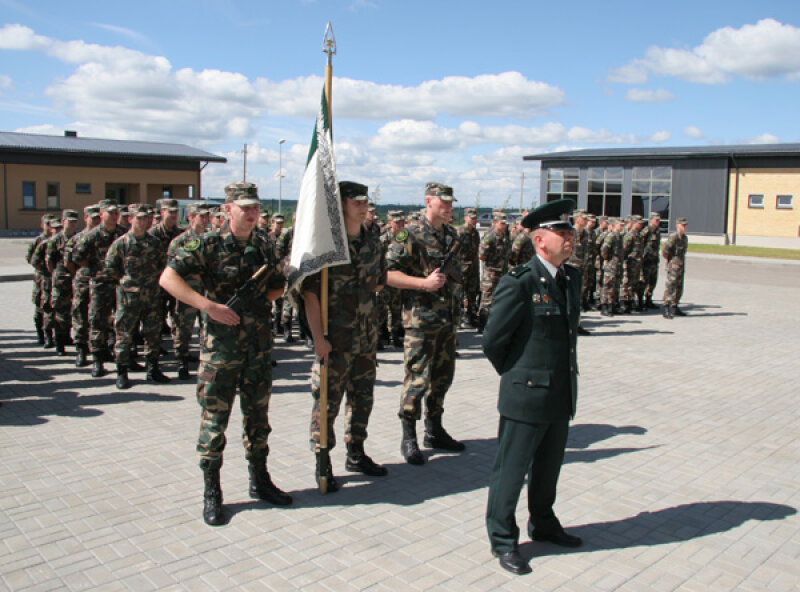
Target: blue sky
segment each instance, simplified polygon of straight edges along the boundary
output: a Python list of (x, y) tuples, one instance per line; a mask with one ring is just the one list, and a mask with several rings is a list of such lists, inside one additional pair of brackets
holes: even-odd
[(279, 163), (282, 159), (284, 198), (297, 196), (319, 98), (326, 59), (320, 48), (327, 21), (332, 23), (338, 45), (334, 62), (334, 136), (339, 178), (365, 182), (380, 202), (420, 205), (425, 181), (438, 180), (452, 185), (461, 205), (518, 206), (523, 171), (525, 205), (538, 201), (539, 165), (522, 161), (522, 155), (579, 148), (799, 142), (800, 2), (717, 1), (653, 3), (640, 1), (453, 1), (317, 0), (245, 1), (175, 0), (122, 2), (0, 0), (0, 129), (61, 135), (68, 128), (83, 136), (185, 143), (229, 158), (228, 165), (210, 164), (203, 173), (203, 196), (219, 196), (226, 183), (242, 179), (242, 145), (248, 144), (248, 180), (258, 182), (263, 199), (277, 196)]

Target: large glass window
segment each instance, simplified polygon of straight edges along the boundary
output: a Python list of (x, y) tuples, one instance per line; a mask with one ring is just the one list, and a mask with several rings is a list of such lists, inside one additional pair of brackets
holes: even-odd
[(22, 182), (22, 207), (25, 209), (35, 209), (36, 205), (35, 200), (35, 182)]
[(560, 199), (566, 198), (574, 200), (576, 204), (578, 200), (579, 168), (551, 168), (547, 170), (547, 180), (546, 201), (549, 202)]
[(632, 213), (642, 215), (645, 219), (653, 212), (659, 212), (662, 221), (661, 228), (668, 228), (670, 212), (672, 177), (672, 167), (666, 166), (657, 166), (653, 167), (632, 167)]
[(596, 215), (620, 216), (621, 212), (623, 171), (623, 167), (590, 167), (588, 171), (587, 211)]
[(46, 192), (47, 204), (46, 206), (48, 210), (55, 210), (60, 209), (59, 188), (59, 182), (48, 182), (46, 188)]

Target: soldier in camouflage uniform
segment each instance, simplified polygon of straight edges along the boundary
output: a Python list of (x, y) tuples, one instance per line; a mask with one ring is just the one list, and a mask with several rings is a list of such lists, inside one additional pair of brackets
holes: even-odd
[(658, 276), (660, 245), (661, 234), (660, 225), (661, 218), (657, 212), (651, 212), (649, 219), (649, 223), (640, 233), (642, 237), (644, 244), (642, 268), (642, 283), (644, 287), (645, 308), (653, 309), (657, 308), (652, 299), (653, 292), (657, 282)]
[(226, 221), (228, 216), (224, 210), (219, 210), (210, 215), (210, 226), (212, 231), (219, 231)]
[(123, 228), (117, 224), (119, 213), (116, 201), (111, 199), (100, 201), (101, 222), (97, 227), (82, 235), (75, 246), (72, 256), (73, 263), (81, 267), (88, 267), (90, 275), (89, 331), (90, 347), (93, 359), (92, 377), (100, 377), (106, 374), (103, 362), (112, 360), (109, 350), (109, 340), (115, 302), (115, 294), (113, 286), (103, 272), (107, 250), (115, 240), (124, 234)]
[(587, 213), (587, 223), (586, 228), (588, 236), (588, 244), (586, 256), (586, 272), (584, 278), (583, 292), (584, 296), (583, 307), (584, 311), (592, 310), (595, 304), (595, 294), (596, 265), (597, 251), (596, 247), (597, 233), (597, 217), (591, 213)]
[[(176, 321), (173, 330), (173, 341), (178, 362), (178, 379), (183, 380), (189, 380), (189, 348), (193, 329), (200, 311), (178, 300), (176, 307)], [(187, 217), (189, 224), (185, 231), (172, 240), (169, 247), (167, 257), (169, 259), (175, 256), (178, 249), (191, 240), (198, 239), (205, 234), (209, 218), (209, 213), (205, 204), (193, 204), (187, 207)], [(186, 279), (188, 285), (197, 292), (202, 294), (204, 290), (202, 280), (199, 276)]]
[[(44, 345), (46, 340), (43, 328), (42, 314), (40, 309), (41, 287), (41, 273), (38, 269), (34, 269), (34, 274), (32, 294), (32, 302), (34, 305), (34, 322), (37, 335), (37, 341), (40, 345)], [(32, 265), (32, 258), (35, 251), (39, 244), (50, 237), (50, 231), (49, 222), (54, 218), (54, 214), (46, 214), (42, 216), (40, 223), (42, 231), (28, 247), (26, 255), (26, 262)]]
[(493, 293), (502, 276), (507, 273), (511, 246), (509, 239), (507, 222), (505, 212), (495, 209), (493, 213), (493, 227), (482, 239), (479, 251), (479, 259), (484, 262), (481, 284), (481, 298), (478, 319), (478, 331), (482, 332), (486, 322), (493, 299)]
[[(211, 526), (225, 523), (219, 474), (226, 442), (225, 433), (238, 387), (243, 421), (243, 441), (250, 474), (249, 496), (278, 505), (290, 505), (293, 498), (274, 485), (267, 469), (269, 424), (268, 411), (272, 382), (271, 350), (272, 337), (269, 325), (268, 304), (283, 293), (285, 281), (280, 264), (273, 247), (261, 232), (255, 231), (260, 205), (256, 186), (250, 182), (227, 185), (225, 209), (229, 219), (219, 231), (213, 231), (187, 242), (174, 253), (160, 277), (160, 285), (177, 299), (201, 311), (205, 328), (198, 373), (197, 399), (203, 411), (197, 447), (205, 483), (203, 518)], [(265, 270), (251, 297), (234, 311), (225, 304), (245, 282), (264, 266)], [(190, 287), (185, 280), (197, 275), (201, 277), (206, 290), (205, 296)]]
[[(294, 343), (295, 339), (292, 332), (293, 325), (294, 309), (292, 301), (285, 292), (284, 294), (281, 315), (281, 322), (284, 328), (287, 343)], [(285, 265), (291, 254), (293, 242), (296, 218), (296, 211), (292, 217), (292, 227), (283, 232), (278, 246), (279, 252), (283, 254), (283, 260)], [(300, 339), (305, 342), (305, 337), (302, 326), (300, 326)]]
[(452, 265), (442, 274), (439, 268), (445, 256), (456, 241), (456, 231), (446, 223), (452, 216), (453, 189), (441, 183), (431, 182), (426, 185), (426, 215), (412, 231), (406, 228), (397, 235), (387, 254), (388, 284), (403, 291), (404, 353), (405, 375), (399, 413), (403, 431), (401, 451), (408, 464), (424, 465), (425, 459), (418, 447), (415, 422), (421, 418), (423, 401), (425, 405), (425, 433), (424, 444), (429, 447), (457, 451), (463, 450), (465, 446), (451, 437), (442, 426), (445, 396), (453, 380), (456, 352), (456, 336), (461, 306), (454, 289), (462, 281), (460, 265)]
[(598, 304), (596, 308), (600, 309), (602, 304), (603, 276), (603, 269), (604, 261), (601, 255), (601, 248), (609, 229), (608, 220), (606, 216), (602, 215), (598, 217), (598, 228), (596, 233), (594, 242), (595, 262), (595, 277), (594, 281), (595, 289), (595, 298)]
[(65, 347), (70, 340), (72, 292), (73, 274), (64, 263), (64, 254), (67, 243), (75, 234), (79, 218), (78, 211), (67, 209), (62, 212), (62, 230), (47, 242), (46, 264), (52, 278), (51, 308), (53, 312), (54, 333), (57, 356), (66, 356)]
[[(641, 263), (644, 251), (644, 243), (641, 236), (642, 218), (638, 215), (632, 215), (630, 228), (623, 238), (623, 275), (621, 289), (622, 312), (628, 314), (634, 309), (640, 312), (644, 310), (643, 305), (641, 285)], [(638, 296), (638, 303), (634, 302)]]
[(266, 208), (262, 208), (260, 214), (259, 219), (257, 224), (257, 228), (267, 234), (269, 234), (271, 227), (270, 211)]
[[(283, 227), (285, 220), (283, 215), (279, 213), (272, 216), (272, 225), (270, 230), (267, 234), (275, 250), (283, 268), (285, 258), (290, 254), (282, 251), (281, 247), (282, 243)], [(274, 332), (278, 335), (284, 335), (284, 329), (281, 323), (281, 316), (284, 299), (283, 294), (273, 303), (273, 312)]]
[(666, 262), (666, 271), (667, 277), (664, 295), (664, 317), (670, 319), (674, 316), (685, 316), (684, 312), (679, 309), (678, 305), (683, 293), (686, 254), (688, 247), (688, 238), (685, 233), (688, 220), (684, 217), (676, 219), (676, 232), (669, 236), (661, 252)]
[(478, 323), (477, 313), (478, 309), (478, 297), (480, 293), (480, 262), (478, 255), (481, 239), (477, 226), (477, 210), (473, 208), (465, 208), (464, 225), (457, 230), (461, 238), (460, 255), (463, 283), (463, 307), (462, 324), (467, 324), (476, 327)]
[(370, 234), (379, 241), (382, 231), (377, 214), (376, 207), (373, 203), (369, 203), (368, 206), (367, 213), (364, 225), (368, 233)]
[[(377, 294), (378, 306), (378, 321), (380, 329), (379, 344), (381, 350), (381, 339), (387, 334), (394, 347), (402, 347), (404, 333), (402, 315), (402, 291), (387, 285)], [(387, 227), (381, 238), (381, 244), (384, 255), (385, 255), (398, 233), (405, 228), (405, 216), (402, 210), (393, 210), (388, 213), (388, 222)]]
[(618, 311), (619, 287), (622, 264), (622, 240), (621, 233), (625, 223), (616, 218), (610, 218), (609, 227), (600, 250), (600, 255), (603, 261), (603, 288), (601, 306), (601, 315), (612, 316)]
[(76, 347), (76, 355), (75, 366), (80, 368), (86, 366), (89, 349), (88, 343), (89, 337), (89, 325), (88, 314), (90, 299), (90, 284), (91, 274), (88, 267), (80, 267), (74, 257), (75, 249), (81, 237), (100, 224), (100, 210), (97, 205), (84, 207), (84, 216), (85, 228), (71, 237), (65, 245), (63, 259), (65, 267), (73, 274), (71, 313), (72, 336)]
[(37, 308), (40, 313), (45, 339), (44, 347), (47, 349), (55, 347), (54, 334), (54, 317), (51, 305), (52, 281), (52, 274), (46, 263), (46, 256), (49, 243), (62, 227), (60, 219), (55, 218), (48, 221), (48, 234), (46, 238), (38, 243), (33, 252), (31, 263), (40, 276)]
[[(572, 254), (567, 261), (579, 270), (582, 281), (582, 286), (581, 301), (583, 310), (588, 310), (587, 299), (585, 292), (588, 281), (589, 270), (590, 234), (587, 229), (587, 213), (583, 210), (575, 210), (573, 213), (575, 238), (574, 238)], [(590, 335), (590, 332), (579, 323), (577, 329), (578, 334), (585, 336)]]
[(509, 267), (514, 267), (518, 265), (526, 263), (532, 258), (535, 253), (533, 242), (527, 230), (523, 227), (517, 232), (512, 244), (509, 259)]
[(340, 488), (334, 477), (329, 458), (325, 467), (320, 466), (320, 364), (325, 364), (328, 370), (327, 401), (327, 420), (328, 448), (333, 449), (336, 443), (334, 423), (340, 409), (342, 399), (346, 396), (345, 441), (347, 448), (346, 470), (382, 477), (389, 471), (376, 463), (364, 452), (368, 421), (373, 407), (373, 392), (376, 375), (376, 359), (378, 332), (375, 293), (385, 286), (386, 266), (384, 253), (379, 241), (363, 224), (367, 213), (367, 187), (358, 183), (343, 181), (339, 185), (351, 263), (328, 267), (328, 334), (323, 333), (320, 302), (321, 272), (307, 277), (301, 287), (307, 320), (313, 340), (316, 356), (312, 369), (312, 389), (313, 403), (310, 427), (310, 446), (316, 457), (315, 476), (319, 484), (319, 475), (327, 476), (327, 491), (334, 492)]
[[(160, 213), (160, 221), (152, 226), (149, 230), (149, 234), (159, 240), (165, 261), (170, 242), (184, 231), (178, 224), (178, 217), (179, 205), (177, 199), (165, 199), (158, 200), (157, 206)], [(168, 318), (172, 319), (174, 327), (176, 320), (176, 300), (163, 290), (159, 290), (159, 307), (161, 318), (161, 332), (170, 333)]]
[(164, 267), (166, 257), (159, 239), (148, 233), (153, 211), (147, 204), (130, 204), (127, 209), (133, 218), (129, 231), (114, 241), (109, 248), (105, 259), (104, 274), (111, 284), (116, 284), (115, 347), (117, 374), (116, 388), (121, 389), (129, 388), (128, 370), (131, 364), (130, 352), (135, 333), (141, 324), (141, 334), (145, 344), (147, 382), (166, 383), (170, 380), (160, 371), (159, 360), (161, 318), (159, 309), (153, 305), (158, 299), (159, 289), (158, 278)]

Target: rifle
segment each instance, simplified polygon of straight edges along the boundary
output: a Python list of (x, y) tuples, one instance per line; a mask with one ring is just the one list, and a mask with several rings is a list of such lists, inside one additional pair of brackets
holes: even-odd
[(238, 288), (230, 299), (225, 304), (236, 312), (241, 313), (243, 307), (249, 307), (255, 292), (263, 276), (267, 270), (267, 265), (264, 265), (256, 271), (254, 275)]
[(449, 250), (446, 254), (439, 268), (439, 272), (446, 276), (452, 261), (455, 259), (459, 252), (462, 244), (462, 237), (456, 234)]

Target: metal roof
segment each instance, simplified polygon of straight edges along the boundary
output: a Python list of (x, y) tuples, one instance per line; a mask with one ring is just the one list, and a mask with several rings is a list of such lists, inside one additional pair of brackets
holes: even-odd
[(56, 136), (0, 131), (0, 151), (15, 151), (37, 153), (65, 153), (110, 156), (137, 159), (145, 158), (202, 161), (226, 163), (226, 158), (181, 144), (87, 138), (72, 136)]
[(541, 161), (556, 160), (600, 160), (626, 158), (651, 159), (656, 158), (695, 158), (755, 156), (800, 156), (800, 144), (794, 143), (775, 144), (727, 145), (681, 147), (649, 147), (586, 149), (536, 154), (522, 157), (526, 160), (537, 160)]

